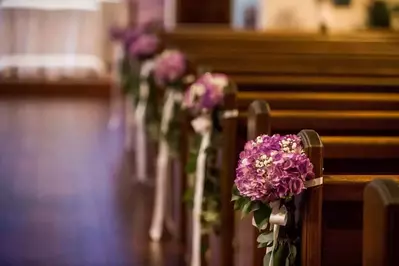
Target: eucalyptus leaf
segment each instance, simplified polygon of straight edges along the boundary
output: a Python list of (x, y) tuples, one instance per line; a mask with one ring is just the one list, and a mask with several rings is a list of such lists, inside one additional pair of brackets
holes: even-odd
[(234, 184), (232, 190), (232, 195), (239, 196), (241, 196), (239, 191), (236, 185), (237, 184)]
[(297, 254), (297, 249), (295, 245), (293, 244), (289, 244), (289, 257), (288, 255), (289, 266), (294, 265), (295, 265), (296, 258)]
[(248, 214), (250, 213), (252, 206), (253, 202), (249, 201), (251, 200), (246, 199), (246, 201), (241, 210), (242, 212), (242, 217), (243, 217)]
[(271, 255), (272, 253), (270, 252), (268, 253), (266, 253), (263, 259), (263, 266), (268, 266), (270, 265)]
[(289, 250), (288, 243), (279, 243), (279, 244), (275, 250), (273, 256), (273, 266), (285, 266), (286, 264), (286, 259), (287, 259), (289, 254)]
[(241, 210), (243, 206), (243, 205), (245, 202), (245, 198), (242, 198), (242, 197), (238, 199), (234, 202), (234, 210)]
[(236, 201), (240, 199), (242, 197), (238, 195), (232, 195), (231, 201)]
[(273, 232), (271, 232), (266, 234), (267, 233), (260, 234), (257, 238), (257, 242), (260, 243), (264, 243), (268, 244), (266, 243), (273, 241)]
[(241, 198), (236, 201), (235, 200), (234, 209), (237, 210), (241, 210), (245, 207), (243, 206), (248, 203), (249, 202), (250, 202), (247, 198), (243, 197), (241, 197)]

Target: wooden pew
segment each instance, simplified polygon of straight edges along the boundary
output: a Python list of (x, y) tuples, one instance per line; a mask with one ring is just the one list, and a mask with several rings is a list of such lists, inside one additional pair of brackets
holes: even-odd
[(363, 266), (379, 265), (384, 266), (395, 265), (399, 264), (399, 214), (399, 184), (392, 180), (386, 180), (380, 179), (373, 181), (366, 186), (364, 193), (363, 246)]
[[(322, 258), (321, 246), (322, 240), (321, 236), (322, 222), (322, 186), (308, 190), (304, 193), (301, 200), (303, 205), (301, 207), (302, 212), (301, 221), (302, 228), (301, 235), (300, 261), (302, 265), (309, 265), (320, 266)], [(262, 265), (264, 250), (258, 249), (256, 239), (258, 234), (258, 230), (252, 226), (250, 217), (239, 223), (239, 226), (235, 229), (238, 240), (238, 255), (236, 261), (236, 265), (254, 265), (252, 266)], [(270, 133), (270, 108), (266, 102), (262, 101), (255, 101), (249, 106), (248, 129), (248, 140), (254, 139), (258, 135)], [(314, 166), (316, 178), (323, 176), (323, 161), (322, 157), (323, 151), (323, 145), (320, 138), (316, 132), (312, 130), (302, 130), (299, 135), (303, 141), (304, 149)]]
[[(363, 214), (362, 210), (363, 202), (363, 192), (366, 185), (371, 181), (377, 178), (381, 177), (399, 180), (399, 176), (392, 175), (386, 176), (368, 174), (362, 175), (334, 175), (334, 168), (330, 169), (324, 169), (333, 174), (324, 176), (323, 197), (322, 244), (322, 265), (361, 265), (362, 261), (362, 236)], [(382, 144), (374, 143), (375, 138), (367, 139), (362, 141), (352, 142), (358, 144), (348, 147), (351, 143), (346, 142), (341, 139), (331, 139), (321, 137), (325, 149), (324, 157), (335, 156), (342, 162), (351, 158), (365, 156), (369, 162), (373, 163), (383, 156), (389, 155), (386, 151), (383, 155), (373, 152), (373, 148)], [(261, 126), (266, 133), (265, 124), (273, 128), (273, 124), (270, 125), (270, 110), (268, 115), (263, 114), (263, 124), (261, 119), (257, 120)], [(256, 131), (253, 127), (253, 119), (249, 114), (248, 123), (248, 130)], [(392, 152), (392, 157), (395, 147), (389, 147), (392, 143), (386, 145), (387, 149)], [(248, 224), (246, 234), (252, 234), (252, 229)], [(377, 150), (377, 152), (384, 152), (384, 150)], [(358, 140), (362, 140), (362, 138), (354, 138)], [(339, 143), (339, 147), (333, 147)], [(377, 163), (376, 168), (381, 167)]]
[[(241, 214), (237, 213), (235, 220), (236, 220), (235, 235), (235, 245), (236, 249), (235, 266), (243, 266), (262, 265), (264, 253), (264, 250), (257, 248), (257, 243), (258, 231), (252, 224), (252, 217), (248, 216), (241, 220)], [(262, 101), (255, 101), (249, 105), (248, 112), (248, 139), (253, 139), (262, 134), (270, 134), (270, 108), (268, 104)]]
[[(318, 102), (317, 94), (309, 93), (304, 93), (296, 98), (295, 93), (271, 93), (265, 92), (259, 93), (239, 92), (237, 101), (240, 109), (239, 130), (239, 142), (242, 146), (246, 139), (246, 122), (248, 115), (241, 104), (249, 102), (251, 97), (260, 96), (262, 100), (267, 100), (269, 95), (277, 109), (272, 108), (270, 116), (272, 127), (272, 133), (291, 134), (302, 128), (313, 128), (322, 134), (326, 150), (325, 157), (326, 169), (335, 169), (334, 173), (353, 174), (366, 174), (370, 173), (381, 174), (391, 174), (399, 172), (399, 165), (394, 163), (398, 157), (397, 149), (399, 142), (399, 114), (398, 110), (399, 104), (399, 99), (396, 94), (385, 94), (375, 93), (361, 94), (358, 100), (355, 94), (341, 93), (329, 93), (323, 96), (325, 105)], [(370, 163), (377, 160), (381, 167), (375, 167), (376, 163)], [(334, 97), (330, 101), (326, 98), (330, 96)], [(280, 108), (293, 108), (291, 109), (278, 109)], [(392, 110), (385, 109), (389, 106)], [(351, 147), (345, 150), (344, 147)], [(356, 108), (364, 108), (359, 110)]]
[(181, 135), (180, 150), (178, 155), (170, 160), (169, 169), (169, 177), (170, 182), (168, 185), (166, 223), (166, 230), (177, 240), (181, 247), (186, 247), (188, 242), (187, 235), (188, 212), (184, 198), (185, 191), (187, 187), (187, 178), (186, 169), (188, 149), (188, 136), (190, 129), (189, 120), (189, 116), (187, 112), (183, 111), (179, 119), (181, 126)]
[(385, 91), (394, 92), (399, 90), (399, 74), (398, 67), (399, 53), (396, 48), (399, 42), (398, 36), (393, 33), (381, 32), (369, 32), (326, 35), (299, 33), (236, 31), (229, 29), (206, 27), (182, 26), (164, 35), (165, 41), (182, 49), (197, 62), (212, 65), (215, 71), (226, 73), (236, 81), (241, 91), (263, 91), (271, 89), (277, 91), (298, 91), (304, 90), (323, 91)]

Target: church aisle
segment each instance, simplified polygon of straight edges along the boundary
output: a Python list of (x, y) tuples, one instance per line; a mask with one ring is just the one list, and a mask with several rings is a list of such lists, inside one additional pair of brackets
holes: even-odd
[(107, 124), (109, 116), (108, 103), (103, 101), (42, 99), (16, 100), (4, 100), (0, 101), (0, 265), (11, 266), (49, 265), (54, 266), (117, 266), (121, 265), (146, 266), (173, 266), (177, 265), (174, 255), (179, 253), (169, 244), (161, 246), (164, 256), (157, 259), (152, 253), (154, 249), (149, 243), (146, 229), (152, 208), (147, 202), (151, 199), (151, 188), (133, 188), (130, 172), (127, 162), (132, 161), (123, 157), (122, 130), (108, 131)]

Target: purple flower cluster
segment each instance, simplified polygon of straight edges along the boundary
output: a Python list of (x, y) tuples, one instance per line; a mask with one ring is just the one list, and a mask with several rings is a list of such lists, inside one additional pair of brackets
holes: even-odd
[(157, 52), (160, 42), (157, 36), (153, 34), (142, 34), (134, 41), (133, 41), (128, 49), (129, 55), (135, 58), (149, 57), (153, 55)]
[(157, 83), (162, 86), (166, 86), (170, 84), (174, 83), (183, 77), (186, 72), (187, 66), (186, 59), (183, 53), (177, 50), (166, 50), (158, 56), (155, 62), (154, 72), (154, 76)]
[(313, 166), (308, 158), (304, 153), (301, 144), (301, 139), (295, 135), (288, 135), (284, 136), (276, 135), (271, 136), (261, 135), (254, 140), (246, 143), (244, 150), (240, 153), (240, 157), (236, 171), (236, 176), (235, 183), (239, 192), (242, 196), (249, 197), (252, 201), (259, 200), (265, 202), (269, 202), (290, 197), (301, 193), (305, 189), (304, 184), (305, 181), (314, 178)]
[(154, 23), (150, 21), (151, 22), (144, 23), (133, 28), (123, 28), (115, 26), (111, 27), (109, 32), (111, 40), (122, 42), (126, 51), (130, 54), (129, 55), (135, 58), (148, 57), (153, 55), (157, 52), (160, 42), (156, 34), (153, 33), (154, 29)]
[(213, 73), (206, 73), (198, 78), (195, 83), (190, 86), (186, 92), (184, 99), (183, 105), (187, 108), (192, 110), (196, 112), (207, 111), (211, 110), (222, 103), (225, 89), (229, 84), (229, 80), (227, 76), (223, 74)]

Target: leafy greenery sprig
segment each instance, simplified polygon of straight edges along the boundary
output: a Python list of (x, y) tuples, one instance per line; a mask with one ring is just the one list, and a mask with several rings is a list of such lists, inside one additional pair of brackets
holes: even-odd
[[(181, 105), (181, 101), (175, 100), (173, 104), (173, 109), (172, 113), (171, 118), (168, 124), (168, 128), (167, 132), (162, 132), (162, 135), (166, 140), (169, 146), (169, 151), (171, 156), (175, 158), (179, 156), (179, 152), (181, 147), (182, 129), (181, 129), (184, 118), (184, 111)], [(181, 100), (183, 97), (183, 93), (185, 86), (183, 83), (179, 83), (172, 86), (168, 86), (167, 89), (177, 91), (175, 92), (181, 93)]]
[[(257, 239), (258, 244), (258, 248), (269, 248), (268, 252), (264, 255), (263, 266), (269, 266), (272, 254), (273, 240), (273, 230), (272, 226), (269, 222), (269, 218), (272, 212), (272, 210), (269, 205), (260, 201), (251, 201), (251, 199), (240, 195), (236, 186), (234, 184), (232, 194), (232, 200), (234, 203), (234, 209), (242, 212), (242, 218), (250, 213), (253, 213), (253, 222), (260, 233)], [(299, 245), (300, 232), (295, 220), (295, 214), (296, 208), (293, 198), (290, 198), (281, 203), (287, 208), (288, 221), (286, 226), (280, 228), (279, 234), (275, 246), (272, 264), (274, 266), (278, 266), (295, 265), (298, 259), (297, 253), (297, 248)]]

